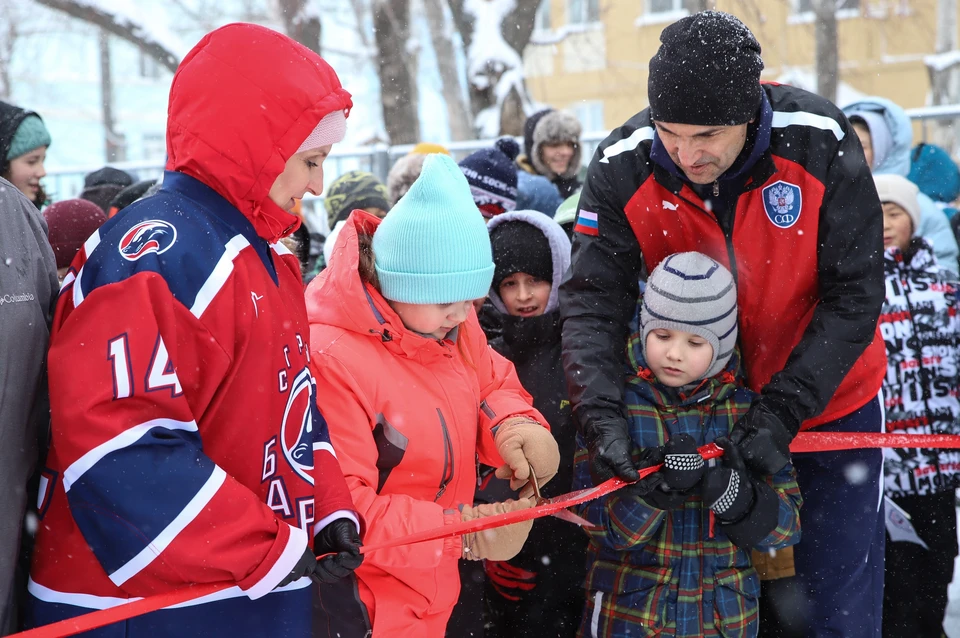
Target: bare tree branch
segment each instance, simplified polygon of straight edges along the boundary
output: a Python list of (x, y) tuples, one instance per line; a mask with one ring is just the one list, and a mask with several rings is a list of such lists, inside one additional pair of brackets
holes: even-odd
[(151, 37), (149, 33), (142, 26), (122, 17), (111, 14), (99, 8), (83, 2), (70, 0), (36, 0), (39, 4), (66, 14), (74, 18), (96, 25), (104, 30), (133, 44), (155, 60), (162, 66), (170, 71), (175, 72), (179, 63), (179, 57)]

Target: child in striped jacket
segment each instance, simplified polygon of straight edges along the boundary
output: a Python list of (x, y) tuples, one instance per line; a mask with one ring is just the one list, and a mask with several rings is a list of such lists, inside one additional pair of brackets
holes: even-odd
[[(609, 638), (646, 635), (749, 637), (758, 635), (760, 581), (751, 563), (750, 550), (779, 550), (800, 540), (799, 508), (802, 502), (791, 463), (772, 477), (761, 477), (747, 470), (727, 437), (737, 420), (745, 414), (755, 396), (736, 382), (738, 373), (736, 287), (729, 270), (701, 253), (679, 253), (666, 258), (652, 273), (640, 306), (639, 328), (628, 340), (627, 353), (630, 369), (625, 389), (625, 403), (635, 465), (642, 467), (663, 463), (663, 469), (604, 498), (581, 505), (580, 514), (595, 524), (588, 549), (587, 601), (579, 635)], [(575, 488), (592, 487), (586, 444), (578, 440)], [(696, 448), (714, 441), (725, 450), (722, 458), (707, 465)]]

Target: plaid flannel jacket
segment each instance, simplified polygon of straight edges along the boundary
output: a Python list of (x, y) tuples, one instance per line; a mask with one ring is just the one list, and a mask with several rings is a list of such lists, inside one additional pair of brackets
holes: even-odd
[[(696, 490), (680, 510), (666, 511), (653, 508), (637, 497), (615, 493), (579, 506), (579, 513), (596, 525), (588, 548), (587, 603), (579, 635), (605, 638), (647, 636), (692, 636), (755, 637), (758, 631), (759, 577), (751, 565), (750, 548), (739, 548), (729, 541)], [(736, 421), (745, 414), (755, 394), (735, 384), (740, 355), (736, 352), (725, 370), (685, 395), (657, 383), (642, 358), (638, 332), (628, 342), (628, 358), (633, 369), (624, 392), (635, 461), (642, 448), (663, 445), (670, 436), (686, 432), (701, 446), (729, 433)], [(767, 480), (780, 499), (778, 526), (754, 549), (775, 551), (800, 541), (799, 509), (802, 503), (792, 463)], [(575, 459), (575, 490), (592, 486), (587, 450), (580, 438)]]

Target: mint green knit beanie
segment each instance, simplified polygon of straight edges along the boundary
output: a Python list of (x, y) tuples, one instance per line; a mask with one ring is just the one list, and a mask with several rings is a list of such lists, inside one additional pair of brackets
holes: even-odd
[(488, 294), (495, 269), (489, 237), (483, 217), (474, 202), (467, 180), (454, 160), (446, 155), (432, 154), (427, 156), (420, 176), (379, 225), (373, 236), (375, 266), (382, 294), (387, 300), (413, 304), (445, 304), (481, 298)]
[(39, 116), (32, 114), (22, 120), (14, 135), (6, 159), (12, 160), (38, 148), (50, 146), (51, 142), (50, 134)]

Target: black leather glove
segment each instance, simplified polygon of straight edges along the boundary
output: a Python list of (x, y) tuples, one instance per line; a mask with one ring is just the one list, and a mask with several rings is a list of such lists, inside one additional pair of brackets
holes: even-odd
[(309, 548), (305, 548), (304, 553), (295, 565), (291, 572), (277, 585), (278, 588), (285, 586), (300, 579), (305, 576), (314, 577), (314, 573), (317, 565), (317, 560), (316, 556)]
[(730, 440), (738, 447), (744, 461), (748, 467), (763, 475), (773, 475), (785, 466), (790, 460), (789, 446), (799, 430), (800, 424), (787, 415), (785, 410), (772, 411), (763, 399), (758, 399), (752, 405), (745, 416), (736, 423), (730, 435)]
[(715, 440), (716, 444), (723, 449), (722, 466), (709, 468), (704, 476), (702, 492), (704, 502), (715, 514), (724, 532), (733, 543), (743, 548), (751, 548), (765, 538), (778, 525), (779, 501), (773, 489), (761, 478), (757, 478), (748, 471), (737, 446), (728, 438), (722, 437)]
[(320, 530), (314, 540), (314, 547), (317, 555), (332, 553), (336, 555), (325, 557), (316, 562), (316, 567), (313, 577), (319, 583), (332, 583), (349, 575), (360, 566), (363, 560), (363, 556), (360, 552), (361, 542), (356, 525), (351, 519), (341, 518), (333, 521)]
[(622, 417), (596, 419), (584, 427), (584, 438), (589, 451), (591, 477), (595, 486), (615, 476), (625, 481), (635, 481), (640, 477), (631, 457), (632, 442), (629, 436), (626, 422)]

